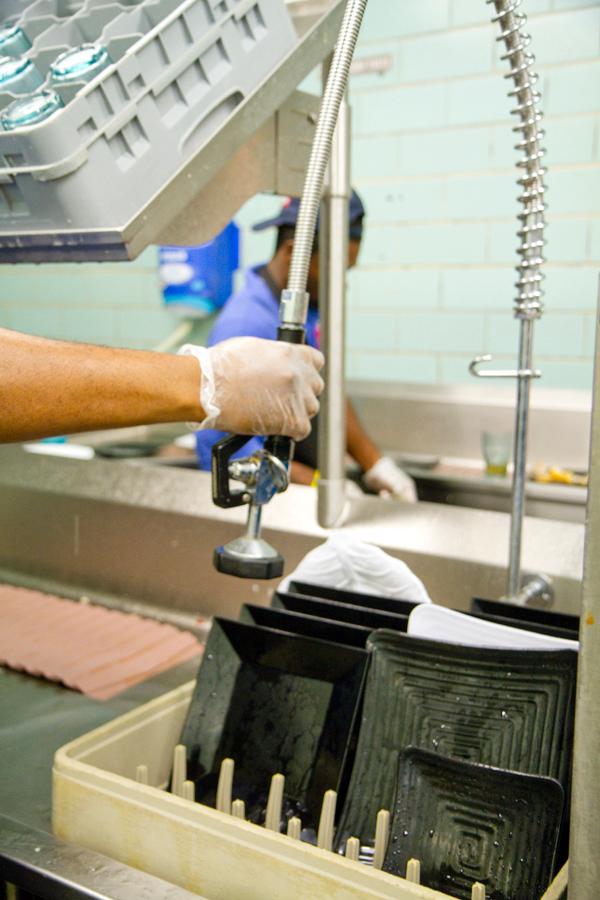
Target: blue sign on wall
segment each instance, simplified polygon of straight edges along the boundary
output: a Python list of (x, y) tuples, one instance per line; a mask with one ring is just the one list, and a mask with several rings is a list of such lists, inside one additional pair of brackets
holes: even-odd
[(163, 246), (159, 248), (159, 272), (163, 287), (163, 297), (166, 307), (186, 317), (204, 317), (218, 310), (232, 293), (234, 273), (239, 266), (240, 256), (240, 233), (237, 225), (232, 221), (217, 237), (203, 245), (192, 247)]

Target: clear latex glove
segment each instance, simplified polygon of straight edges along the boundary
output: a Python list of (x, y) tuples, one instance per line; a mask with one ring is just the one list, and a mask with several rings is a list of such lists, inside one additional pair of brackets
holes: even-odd
[(205, 420), (194, 428), (219, 430), (239, 434), (254, 434), (261, 435), (280, 434), (298, 440), (304, 439), (310, 432), (310, 420), (319, 410), (318, 397), (325, 386), (319, 372), (324, 363), (324, 355), (310, 347), (249, 337), (231, 339), (207, 348), (190, 345), (183, 346), (179, 353), (197, 357), (201, 368), (200, 402), (206, 414)]
[(364, 474), (363, 479), (367, 487), (383, 496), (392, 496), (405, 502), (416, 503), (418, 498), (415, 483), (412, 478), (396, 465), (393, 459), (389, 457), (382, 457)]

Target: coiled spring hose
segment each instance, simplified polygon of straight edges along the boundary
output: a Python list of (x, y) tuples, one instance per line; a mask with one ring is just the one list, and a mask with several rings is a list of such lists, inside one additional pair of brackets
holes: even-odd
[(496, 8), (492, 21), (500, 26), (500, 34), (497, 39), (505, 45), (505, 52), (501, 58), (511, 66), (505, 77), (514, 81), (514, 87), (508, 95), (516, 101), (512, 114), (518, 116), (520, 122), (512, 130), (521, 136), (516, 148), (523, 154), (516, 164), (524, 172), (518, 182), (522, 189), (519, 199), (522, 209), (518, 216), (520, 224), (519, 231), (517, 293), (514, 307), (515, 317), (520, 320), (519, 355), (517, 387), (517, 402), (512, 509), (507, 594), (514, 598), (520, 589), (520, 573), (522, 530), (525, 500), (527, 433), (531, 378), (540, 375), (532, 370), (533, 343), (533, 324), (543, 313), (542, 272), (546, 205), (544, 179), (545, 171), (542, 161), (545, 151), (541, 145), (544, 133), (540, 125), (542, 114), (539, 108), (541, 97), (536, 88), (539, 76), (532, 70), (536, 59), (530, 51), (531, 37), (525, 31), (527, 16), (518, 10), (522, 0), (486, 0)]

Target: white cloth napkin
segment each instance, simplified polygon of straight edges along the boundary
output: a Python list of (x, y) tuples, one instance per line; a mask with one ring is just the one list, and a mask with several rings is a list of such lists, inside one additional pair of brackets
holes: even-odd
[(279, 590), (286, 591), (292, 580), (301, 581), (305, 583), (422, 603), (432, 603), (424, 584), (412, 572), (405, 563), (386, 554), (381, 548), (371, 545), (343, 532), (336, 532), (323, 544), (308, 553), (295, 570), (280, 583)]

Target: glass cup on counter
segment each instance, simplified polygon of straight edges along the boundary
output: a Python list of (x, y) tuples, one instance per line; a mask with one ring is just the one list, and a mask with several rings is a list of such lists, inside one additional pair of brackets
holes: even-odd
[(513, 440), (511, 432), (493, 432), (483, 431), (481, 439), (482, 451), (486, 466), (485, 471), (485, 475), (496, 477), (505, 477), (507, 473), (507, 468), (511, 453)]
[(37, 93), (17, 100), (10, 104), (0, 115), (0, 124), (5, 131), (13, 131), (19, 128), (32, 126), (46, 120), (64, 106), (63, 102), (59, 94), (52, 90), (43, 90)]
[(78, 82), (89, 82), (110, 65), (112, 61), (105, 47), (97, 44), (84, 44), (76, 48), (70, 49), (61, 54), (52, 64), (50, 68), (51, 80), (56, 85)]
[(43, 84), (44, 80), (40, 72), (30, 59), (22, 57), (1, 56), (0, 61), (0, 93), (25, 94), (31, 93)]
[(17, 25), (0, 25), (0, 56), (19, 56), (27, 52), (31, 47), (31, 43), (24, 31)]

